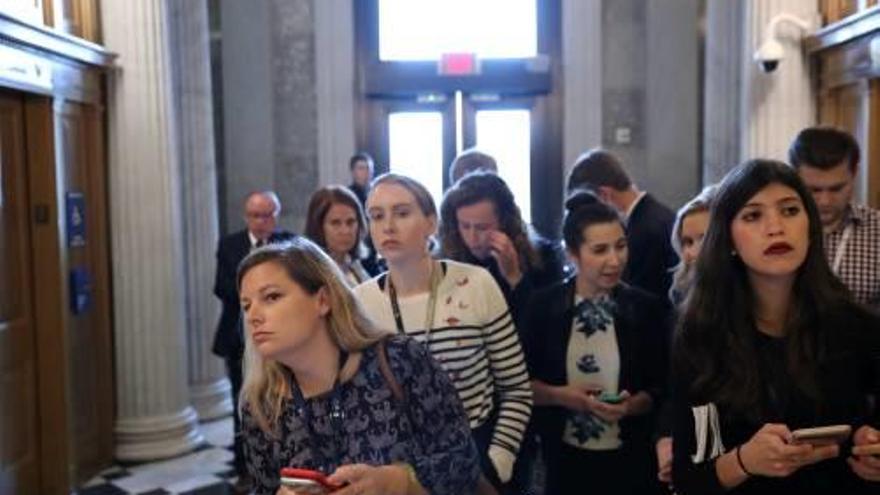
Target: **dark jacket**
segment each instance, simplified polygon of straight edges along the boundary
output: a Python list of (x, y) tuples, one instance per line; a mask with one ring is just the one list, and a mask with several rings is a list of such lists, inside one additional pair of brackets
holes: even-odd
[[(513, 316), (519, 332), (524, 324), (525, 311), (534, 293), (541, 289), (560, 283), (566, 276), (566, 266), (564, 252), (560, 242), (537, 238), (532, 241), (541, 261), (541, 267), (524, 267), (524, 272), (522, 278), (515, 288), (511, 290), (509, 283), (502, 273), (494, 256), (482, 262), (475, 262), (488, 270), (500, 287)], [(467, 262), (471, 260), (461, 260)]]
[[(665, 391), (668, 354), (667, 345), (670, 318), (668, 306), (657, 298), (637, 288), (621, 284), (612, 291), (611, 297), (617, 305), (613, 316), (620, 357), (619, 389), (633, 393), (644, 391), (651, 395), (656, 408), (661, 402)], [(572, 329), (575, 276), (564, 282), (536, 293), (529, 305), (524, 341), (524, 347), (531, 377), (552, 385), (564, 385), (568, 383), (566, 368), (567, 351)], [(556, 462), (562, 443), (563, 429), (569, 413), (564, 408), (552, 406), (535, 406), (532, 417), (541, 442), (547, 464)], [(654, 417), (653, 413), (641, 416), (624, 418), (620, 423), (622, 441), (625, 448), (639, 449), (648, 457)]]
[[(219, 320), (212, 347), (212, 352), (217, 355), (226, 359), (235, 360), (240, 359), (243, 353), (244, 345), (241, 323), (240, 303), (236, 280), (238, 266), (251, 250), (251, 245), (247, 229), (223, 237), (219, 242), (216, 255), (217, 263), (213, 292), (215, 296), (219, 298), (222, 304), (221, 316)], [(293, 238), (296, 235), (285, 231), (277, 231), (271, 235), (269, 242), (277, 242)]]
[(666, 299), (672, 283), (672, 268), (678, 264), (678, 257), (671, 245), (671, 233), (675, 218), (675, 213), (650, 195), (646, 194), (631, 213), (627, 223), (627, 238), (630, 256), (622, 278), (626, 282), (649, 292), (661, 298)]

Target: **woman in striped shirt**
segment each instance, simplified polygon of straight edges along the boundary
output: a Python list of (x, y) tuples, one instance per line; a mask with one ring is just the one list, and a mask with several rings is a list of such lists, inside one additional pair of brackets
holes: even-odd
[(357, 287), (355, 291), (369, 316), (379, 325), (413, 337), (424, 344), (449, 374), (468, 415), (472, 431), (482, 458), (484, 472), (498, 487), (509, 481), (525, 428), (531, 413), (532, 397), (522, 349), (504, 296), (490, 274), (483, 268), (447, 260), (433, 260), (429, 253), (429, 241), (437, 226), (436, 205), (423, 185), (408, 177), (396, 174), (385, 174), (374, 181), (367, 202), (371, 236), (378, 251), (387, 261), (389, 271)]

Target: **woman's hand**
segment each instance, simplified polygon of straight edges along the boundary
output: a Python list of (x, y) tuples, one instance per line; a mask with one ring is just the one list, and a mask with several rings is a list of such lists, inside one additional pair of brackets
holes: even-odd
[(740, 447), (740, 456), (744, 467), (748, 474), (775, 477), (786, 477), (792, 474), (802, 467), (835, 457), (839, 454), (839, 445), (814, 446), (809, 444), (792, 444), (792, 435), (788, 427), (782, 424), (765, 424), (751, 439)]
[(619, 395), (622, 399), (621, 403), (615, 404), (607, 403), (600, 400), (597, 396), (593, 395), (588, 399), (590, 406), (590, 412), (601, 419), (607, 422), (617, 422), (630, 414), (630, 401), (631, 397), (628, 391), (622, 391)]
[(523, 276), (520, 265), (519, 256), (513, 243), (507, 235), (499, 231), (490, 231), (488, 239), (491, 246), (490, 253), (496, 260), (501, 273), (507, 281), (511, 289), (515, 288), (521, 280)]
[(673, 439), (669, 436), (662, 437), (657, 441), (655, 446), (658, 463), (658, 479), (662, 482), (669, 484), (672, 484), (672, 471), (673, 449)]
[(569, 384), (555, 387), (556, 404), (572, 411), (584, 413), (592, 412), (590, 399), (595, 400), (594, 396), (600, 392), (601, 388), (590, 385), (577, 385)]
[(423, 493), (420, 487), (410, 479), (410, 474), (404, 466), (393, 465), (379, 466), (372, 466), (364, 464), (353, 464), (339, 467), (328, 479), (332, 484), (347, 485), (333, 494), (335, 495), (408, 495), (412, 493)]
[[(855, 456), (855, 455), (846, 460), (855, 474), (863, 479), (876, 482), (880, 482), (880, 456), (872, 455), (865, 455)], [(880, 431), (866, 425), (859, 428), (853, 436), (853, 440), (854, 446), (861, 446), (875, 444), (880, 444)]]

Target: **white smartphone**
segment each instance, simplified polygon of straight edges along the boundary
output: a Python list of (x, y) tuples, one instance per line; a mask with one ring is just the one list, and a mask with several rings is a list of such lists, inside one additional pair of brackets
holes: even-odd
[(827, 426), (799, 429), (792, 432), (794, 443), (807, 443), (816, 446), (820, 446), (838, 444), (842, 443), (850, 437), (852, 430), (849, 425), (832, 425)]

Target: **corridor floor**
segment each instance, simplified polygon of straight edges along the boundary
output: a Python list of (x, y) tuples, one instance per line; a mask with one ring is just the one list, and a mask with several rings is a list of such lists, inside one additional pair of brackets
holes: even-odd
[(232, 494), (232, 484), (235, 480), (231, 464), (233, 455), (230, 449), (232, 442), (232, 418), (227, 418), (202, 424), (202, 430), (207, 443), (194, 452), (175, 458), (151, 463), (117, 466), (108, 469), (78, 489), (75, 495), (126, 495), (130, 494), (145, 495), (223, 495)]

